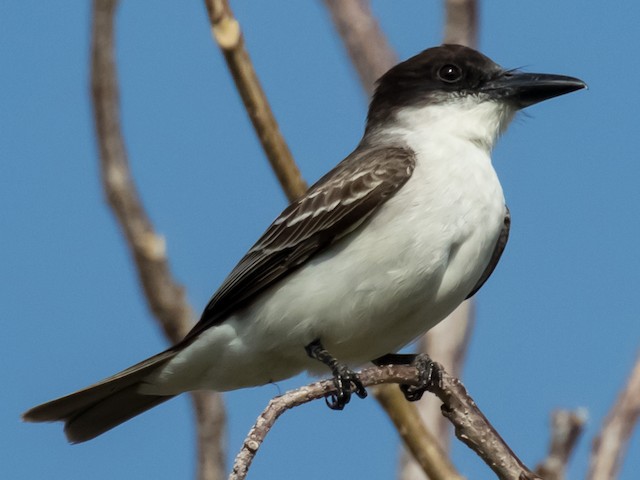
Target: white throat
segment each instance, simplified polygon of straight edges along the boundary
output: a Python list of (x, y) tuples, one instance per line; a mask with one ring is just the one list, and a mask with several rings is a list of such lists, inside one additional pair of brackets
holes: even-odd
[(440, 103), (432, 103), (421, 106), (406, 107), (398, 110), (393, 117), (393, 123), (371, 132), (374, 138), (381, 139), (390, 135), (395, 137), (399, 135), (407, 140), (417, 137), (431, 140), (444, 137), (470, 142), (489, 154), (501, 133), (505, 130), (517, 111), (515, 107), (506, 102), (490, 100), (478, 95), (467, 95), (448, 99)]

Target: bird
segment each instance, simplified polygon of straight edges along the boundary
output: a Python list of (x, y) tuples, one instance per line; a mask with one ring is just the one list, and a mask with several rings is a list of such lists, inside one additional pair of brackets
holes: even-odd
[[(354, 369), (367, 363), (405, 362), (396, 352), (430, 329), (481, 288), (493, 272), (507, 243), (511, 221), (502, 188), (491, 161), (492, 148), (518, 111), (542, 101), (587, 87), (581, 79), (562, 75), (530, 73), (503, 68), (483, 54), (466, 46), (446, 44), (425, 50), (389, 69), (378, 81), (369, 106), (363, 137), (353, 152), (286, 207), (236, 265), (211, 298), (198, 321), (182, 340), (164, 351), (91, 386), (32, 408), (22, 415), (27, 422), (62, 421), (68, 442), (84, 442), (181, 393), (196, 390), (228, 391), (280, 381), (307, 370), (313, 375), (331, 371), (336, 390), (326, 400), (331, 408), (342, 409), (354, 394), (362, 398), (367, 394)], [(408, 400), (419, 398), (419, 392), (404, 388)]]

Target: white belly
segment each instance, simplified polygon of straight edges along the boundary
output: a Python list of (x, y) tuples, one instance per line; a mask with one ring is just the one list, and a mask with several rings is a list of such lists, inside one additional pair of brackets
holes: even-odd
[(262, 384), (290, 377), (305, 369), (326, 372), (326, 367), (307, 357), (304, 347), (317, 338), (341, 362), (360, 364), (399, 349), (432, 327), (455, 309), (471, 291), (488, 264), (502, 227), (505, 211), (502, 190), (486, 152), (468, 143), (454, 143), (447, 148), (448, 158), (430, 162), (419, 158), (413, 175), (406, 185), (362, 226), (260, 296), (247, 308), (237, 312), (218, 326), (208, 330), (149, 380), (144, 392), (165, 394), (197, 389), (227, 390)]

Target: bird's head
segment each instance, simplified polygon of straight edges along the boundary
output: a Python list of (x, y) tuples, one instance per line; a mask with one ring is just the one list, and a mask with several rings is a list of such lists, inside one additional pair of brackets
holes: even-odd
[(428, 124), (432, 127), (436, 122), (447, 121), (455, 128), (464, 128), (466, 123), (485, 123), (497, 136), (507, 125), (516, 111), (547, 99), (585, 88), (586, 84), (577, 78), (551, 74), (527, 73), (503, 68), (476, 50), (460, 45), (444, 45), (428, 49), (392, 68), (380, 78), (370, 106), (367, 124), (368, 131), (397, 120), (399, 116), (415, 115), (416, 111), (420, 111)]

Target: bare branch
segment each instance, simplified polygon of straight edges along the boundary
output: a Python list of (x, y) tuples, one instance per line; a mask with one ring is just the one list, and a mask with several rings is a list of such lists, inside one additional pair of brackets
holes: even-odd
[(227, 0), (205, 0), (211, 23), (213, 36), (222, 51), (226, 61), (264, 151), (279, 181), (289, 200), (293, 201), (305, 192), (307, 188), (288, 147), (280, 131), (276, 121), (254, 69), (245, 45), (240, 25), (234, 17)]
[(634, 366), (626, 385), (620, 394), (615, 404), (607, 416), (601, 431), (593, 444), (587, 480), (611, 479), (616, 478), (632, 432), (637, 422), (640, 411), (640, 355)]
[(386, 384), (375, 388), (374, 393), (377, 399), (388, 414), (395, 425), (406, 447), (411, 453), (416, 462), (431, 480), (462, 480), (463, 478), (456, 470), (450, 461), (446, 453), (441, 449), (437, 437), (430, 432), (421, 419), (418, 410), (413, 403), (407, 402), (397, 385)]
[[(442, 408), (443, 414), (454, 424), (457, 437), (474, 450), (502, 480), (531, 480), (539, 478), (527, 469), (509, 448), (469, 396), (460, 381), (450, 376), (443, 368), (439, 367), (442, 380), (440, 385), (433, 386), (432, 390), (444, 404)], [(236, 458), (229, 480), (241, 480), (245, 478), (252, 461), (268, 433), (280, 415), (289, 409), (320, 398), (336, 390), (332, 380), (324, 380), (293, 390), (271, 400), (259, 417), (246, 438), (242, 448)], [(368, 368), (357, 374), (365, 387), (390, 383), (416, 385), (418, 381), (418, 372), (414, 366), (394, 365)], [(401, 428), (405, 428), (411, 424), (403, 421)]]
[(114, 56), (114, 26), (113, 17), (118, 2), (114, 0), (94, 0), (94, 23), (92, 51), (91, 87), (93, 99), (95, 125), (100, 153), (102, 180), (107, 200), (114, 213), (134, 259), (149, 307), (160, 322), (167, 337), (175, 342), (181, 339), (190, 328), (192, 313), (186, 301), (184, 289), (173, 280), (167, 260), (164, 238), (154, 231), (137, 192), (130, 170), (120, 124), (119, 97)]
[[(268, 433), (278, 419), (285, 411), (308, 402), (322, 398), (336, 389), (332, 380), (324, 380), (289, 391), (282, 395), (272, 399), (260, 415), (244, 441), (243, 445), (235, 460), (229, 480), (241, 480), (245, 479), (253, 459)], [(393, 383), (402, 383), (411, 384), (415, 383), (417, 371), (414, 367), (406, 366), (387, 366), (365, 369), (357, 375), (365, 387), (380, 384), (384, 382)]]
[(585, 410), (578, 410), (574, 412), (563, 410), (559, 410), (552, 413), (551, 432), (552, 433), (548, 456), (536, 468), (536, 473), (546, 480), (563, 480), (565, 477), (565, 471), (570, 457), (574, 450), (578, 440), (583, 432), (587, 418)]
[[(192, 312), (187, 302), (183, 287), (174, 280), (167, 259), (164, 239), (155, 232), (138, 194), (130, 170), (120, 123), (119, 97), (114, 50), (114, 15), (118, 4), (117, 0), (94, 0), (91, 72), (91, 87), (95, 125), (100, 154), (102, 181), (107, 200), (115, 216), (132, 254), (148, 306), (159, 322), (166, 336), (173, 342), (179, 341), (190, 328)], [(224, 410), (220, 394), (200, 393), (193, 396), (195, 407), (200, 451), (209, 451), (209, 460), (200, 452), (198, 467), (198, 479), (203, 480), (217, 480), (223, 478), (225, 467), (221, 435), (224, 431)]]
[(370, 5), (367, 0), (323, 0), (331, 15), (334, 24), (345, 45), (348, 54), (359, 76), (364, 91), (368, 94), (372, 94), (376, 80), (399, 60), (389, 44), (376, 19), (372, 14)]
[(226, 476), (226, 453), (227, 449), (226, 440), (226, 411), (221, 393), (197, 391), (191, 393), (191, 396), (196, 418), (197, 434), (197, 470), (196, 479), (201, 480), (223, 480)]
[(446, 16), (444, 34), (444, 43), (465, 45), (476, 49), (478, 42), (478, 11), (477, 0), (445, 0), (445, 6)]

